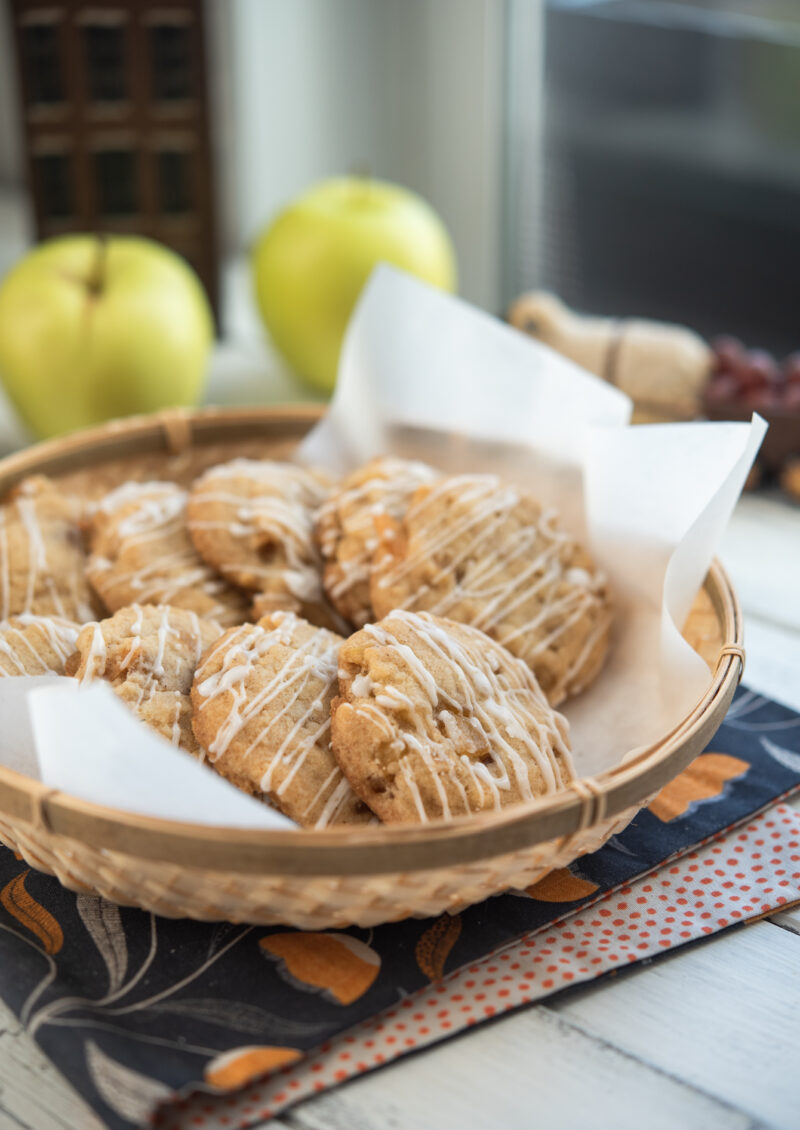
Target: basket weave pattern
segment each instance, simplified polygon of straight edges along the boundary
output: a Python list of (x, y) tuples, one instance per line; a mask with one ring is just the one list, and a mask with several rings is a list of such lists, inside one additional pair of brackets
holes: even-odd
[(583, 854), (597, 850), (611, 836), (624, 829), (639, 809), (638, 805), (579, 833), (477, 863), (384, 875), (350, 875), (337, 878), (276, 875), (254, 876), (176, 867), (170, 864), (139, 860), (111, 851), (98, 851), (76, 841), (53, 840), (0, 819), (0, 839), (36, 869), (56, 876), (66, 888), (76, 891), (93, 891), (115, 903), (140, 907), (163, 916), (251, 923), (261, 925), (288, 924), (309, 930), (352, 925), (367, 927), (411, 916), (425, 917), (458, 911), (507, 889), (523, 889)]
[[(429, 916), (458, 910), (508, 889), (522, 889), (602, 844), (627, 825), (639, 809), (703, 749), (723, 719), (743, 667), (741, 617), (733, 590), (720, 566), (713, 565), (686, 634), (714, 672), (704, 699), (673, 733), (627, 762), (534, 804), (514, 806), (482, 817), (460, 818), (446, 826), (374, 827), (333, 832), (230, 830), (142, 818), (82, 802), (0, 767), (0, 840), (37, 869), (54, 875), (70, 890), (96, 892), (113, 902), (139, 907), (166, 916), (319, 929), (352, 925), (367, 927), (409, 916)], [(186, 483), (208, 465), (241, 455), (283, 458), (319, 417), (318, 409), (247, 409), (164, 414), (124, 421), (41, 445), (0, 461), (0, 498), (22, 477), (36, 472), (54, 475), (83, 490), (88, 482), (100, 492), (130, 477), (167, 478)]]

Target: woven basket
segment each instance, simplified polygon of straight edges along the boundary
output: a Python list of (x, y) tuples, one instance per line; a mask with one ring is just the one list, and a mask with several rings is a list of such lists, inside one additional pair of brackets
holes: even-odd
[[(13, 771), (0, 768), (0, 839), (34, 867), (57, 876), (69, 889), (96, 892), (115, 902), (142, 907), (162, 915), (316, 928), (352, 925), (369, 926), (392, 920), (454, 911), (510, 888), (523, 888), (599, 846), (631, 820), (640, 807), (700, 753), (723, 720), (741, 673), (743, 662), (741, 613), (731, 585), (719, 564), (713, 564), (685, 632), (712, 667), (711, 685), (696, 707), (673, 732), (626, 763), (534, 803), (423, 826), (338, 828), (321, 831), (278, 831), (227, 829), (153, 819), (98, 806), (50, 789)], [(132, 419), (43, 444), (0, 461), (0, 497), (23, 476), (41, 471), (97, 495), (125, 478), (165, 477), (188, 483), (203, 468), (234, 455), (285, 456), (319, 417), (319, 409), (209, 410)]]

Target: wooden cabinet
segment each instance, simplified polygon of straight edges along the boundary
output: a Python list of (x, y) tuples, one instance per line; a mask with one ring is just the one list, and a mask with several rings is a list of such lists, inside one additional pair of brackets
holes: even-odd
[(217, 300), (217, 266), (203, 0), (173, 0), (100, 3), (9, 0), (16, 44), (27, 165), (38, 236), (43, 238), (67, 232), (88, 231), (140, 234), (160, 241), (186, 258), (199, 273), (216, 310)]

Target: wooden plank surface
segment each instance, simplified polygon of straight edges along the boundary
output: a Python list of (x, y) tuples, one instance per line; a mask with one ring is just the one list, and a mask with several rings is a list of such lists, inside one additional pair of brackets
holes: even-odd
[[(574, 1127), (613, 1127), (618, 1130), (676, 1130), (713, 1130), (717, 1127), (733, 1130), (750, 1126), (752, 1119), (618, 1050), (612, 1044), (587, 1034), (547, 1007), (538, 1006), (515, 1014), (478, 1033), (469, 1033), (322, 1096), (287, 1113), (283, 1120), (302, 1130), (354, 1130), (361, 1127), (412, 1127), (416, 1130), (441, 1130), (442, 1126), (471, 1130), (485, 1130), (489, 1125), (514, 1130), (538, 1126), (552, 1130)], [(475, 1036), (483, 1036), (481, 1059)]]
[(603, 1040), (766, 1124), (786, 1130), (797, 1130), (800, 1111), (800, 937), (763, 921), (704, 942), (614, 980), (608, 980), (555, 1003), (556, 1012), (581, 1029), (586, 1035)]
[(744, 681), (750, 688), (800, 710), (800, 633), (759, 620), (745, 611), (745, 640), (746, 662)]
[(728, 568), (745, 612), (755, 618), (786, 629), (800, 631), (800, 585), (798, 581), (798, 563), (800, 559), (800, 508), (777, 492), (745, 496), (741, 499), (723, 540), (720, 556)]
[(790, 910), (785, 911), (772, 917), (771, 920), (774, 924), (778, 925), (796, 934), (800, 935), (800, 907), (796, 907)]
[(101, 1130), (104, 1126), (22, 1029), (11, 1012), (0, 1001), (0, 1130)]

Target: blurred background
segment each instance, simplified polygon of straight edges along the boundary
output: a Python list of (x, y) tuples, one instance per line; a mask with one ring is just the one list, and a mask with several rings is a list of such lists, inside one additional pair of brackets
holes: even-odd
[(797, 274), (800, 257), (800, 4), (795, 0), (337, 0), (163, 0), (157, 3), (6, 0), (0, 6), (0, 275), (37, 238), (75, 230), (139, 232), (167, 243), (195, 266), (217, 313), (228, 382), (244, 400), (307, 395), (269, 351), (251, 296), (245, 256), (255, 237), (280, 207), (321, 177), (358, 170), (417, 191), (440, 215), (456, 249), (461, 295), (499, 315), (525, 290), (548, 288), (581, 312), (675, 320), (709, 338), (724, 332), (781, 355), (800, 347)]

